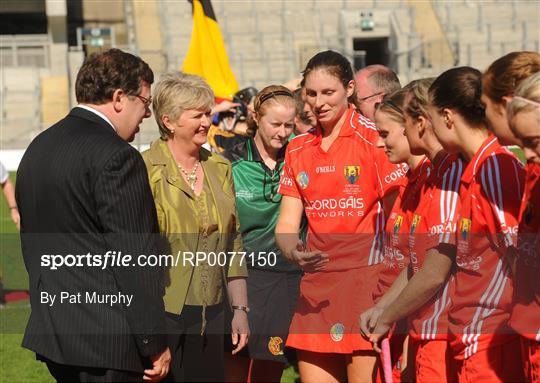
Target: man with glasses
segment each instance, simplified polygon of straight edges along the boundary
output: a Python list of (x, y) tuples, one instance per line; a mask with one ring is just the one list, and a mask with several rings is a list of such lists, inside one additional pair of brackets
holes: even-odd
[[(150, 116), (152, 70), (141, 58), (116, 49), (87, 57), (78, 74), (75, 87), (78, 104), (66, 117), (37, 136), (29, 146), (18, 169), (16, 191), (17, 204), (21, 217), (21, 240), (24, 259), (30, 282), (31, 315), (24, 335), (23, 346), (35, 352), (37, 359), (45, 362), (55, 380), (84, 382), (107, 381), (159, 381), (165, 377), (169, 369), (170, 353), (166, 345), (162, 271), (159, 267), (143, 267), (139, 255), (160, 254), (157, 217), (144, 163), (138, 151), (127, 143), (134, 138), (142, 121)], [(55, 267), (45, 258), (46, 253), (57, 256)], [(74, 265), (73, 254), (84, 255)]]
[(370, 65), (358, 71), (355, 76), (356, 88), (358, 104), (361, 113), (372, 121), (374, 120), (375, 104), (381, 101), (385, 95), (393, 92), (401, 88), (400, 82), (395, 72), (386, 66), (378, 65)]

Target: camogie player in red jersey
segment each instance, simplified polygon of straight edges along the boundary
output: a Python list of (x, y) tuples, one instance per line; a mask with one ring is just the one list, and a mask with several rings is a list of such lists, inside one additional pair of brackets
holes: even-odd
[[(352, 69), (347, 59), (334, 51), (325, 51), (314, 56), (308, 63), (304, 73), (306, 99), (318, 121), (317, 129), (293, 138), (287, 148), (284, 168), (279, 192), (283, 195), (276, 231), (276, 240), (284, 255), (301, 266), (305, 272), (300, 285), (300, 294), (286, 345), (297, 350), (301, 380), (306, 382), (371, 381), (377, 357), (370, 343), (359, 334), (358, 315), (372, 305), (372, 293), (378, 270), (377, 264), (382, 260), (382, 242), (376, 234), (382, 232), (384, 219), (381, 201), (385, 192), (381, 178), (380, 164), (388, 163), (382, 151), (377, 151), (373, 144), (363, 133), (366, 128), (360, 124), (354, 105), (355, 89)], [(308, 237), (305, 245), (299, 240), (298, 231), (304, 212), (308, 222)]]
[[(377, 316), (386, 305), (388, 301), (395, 297), (394, 293), (385, 294), (398, 276), (407, 281), (407, 269), (410, 258), (409, 254), (408, 237), (414, 213), (418, 206), (425, 182), (429, 175), (431, 167), (430, 162), (424, 154), (417, 155), (412, 154), (405, 133), (405, 119), (403, 111), (403, 107), (406, 91), (402, 89), (385, 96), (381, 102), (376, 105), (375, 118), (377, 129), (379, 134), (378, 147), (384, 150), (390, 162), (396, 164), (405, 163), (409, 169), (401, 185), (400, 192), (387, 219), (384, 242), (384, 259), (378, 278), (378, 283), (373, 295), (374, 301), (378, 302), (376, 306), (368, 310), (361, 315), (361, 328), (365, 328), (367, 323), (371, 321), (376, 322)], [(399, 323), (390, 339), (391, 345), (394, 380), (399, 381), (401, 377), (401, 371), (407, 370), (407, 364), (405, 360), (408, 353), (403, 349), (407, 334), (406, 329), (406, 323)], [(403, 282), (395, 284), (401, 286)]]
[(511, 99), (516, 89), (522, 81), (540, 70), (540, 54), (536, 52), (531, 52), (524, 51), (520, 52), (512, 52), (498, 59), (492, 63), (483, 75), (482, 84), (482, 95), (481, 99), (486, 108), (486, 117), (489, 127), (497, 137), (501, 145), (520, 145), (520, 143), (512, 133), (508, 124), (507, 113), (507, 105)]
[[(540, 123), (535, 118), (535, 105), (526, 102), (527, 98), (520, 100), (516, 88), (524, 81), (540, 71), (540, 54), (536, 52), (512, 52), (494, 61), (483, 75), (483, 92), (482, 99), (486, 106), (486, 116), (493, 131), (503, 145), (519, 145), (523, 147), (527, 157), (525, 190), (521, 207), (518, 244), (519, 251), (514, 270), (514, 306), (510, 324), (522, 337), (522, 352), (528, 380), (540, 382), (540, 353), (539, 349), (540, 335), (540, 283), (538, 277), (540, 269), (537, 249), (539, 245), (537, 240), (540, 217), (535, 212), (540, 197), (538, 179), (540, 167), (535, 161), (536, 156), (531, 149), (532, 137), (538, 136)], [(526, 134), (523, 141), (520, 136), (513, 134), (508, 121), (515, 117), (516, 123), (512, 125), (523, 129)], [(528, 86), (532, 98), (534, 94), (534, 86)], [(511, 100), (514, 107), (506, 109)], [(515, 115), (521, 108), (523, 112)]]
[(453, 353), (452, 368), (460, 382), (484, 381), (489, 382), (523, 381), (523, 375), (519, 338), (508, 326), (512, 303), (513, 285), (510, 254), (515, 247), (520, 203), (523, 192), (524, 169), (518, 159), (509, 151), (501, 146), (496, 138), (486, 129), (484, 105), (481, 101), (481, 72), (468, 66), (448, 70), (439, 76), (430, 87), (431, 106), (429, 112), (437, 138), (449, 153), (459, 153), (466, 163), (461, 180), (459, 195), (461, 206), (458, 214), (456, 240), (456, 272), (450, 295), (452, 302), (449, 313), (450, 346)]
[(409, 84), (403, 89), (406, 93), (404, 106), (405, 130), (411, 153), (417, 155), (424, 155), (431, 161), (431, 171), (420, 196), (420, 201), (412, 216), (407, 234), (407, 243), (410, 260), (408, 271), (402, 274), (382, 300), (388, 302), (375, 308), (380, 313), (371, 324), (362, 324), (363, 330), (371, 333), (370, 338), (376, 347), (379, 340), (389, 329), (392, 324), (401, 319), (409, 317), (411, 329), (410, 334), (409, 348), (416, 351), (416, 362), (414, 368), (417, 382), (441, 382), (453, 380), (448, 367), (449, 363), (447, 341), (447, 330), (448, 324), (447, 313), (450, 301), (448, 292), (455, 249), (451, 236), (455, 230), (456, 218), (459, 207), (458, 191), (461, 175), (464, 165), (458, 156), (446, 153), (434, 134), (428, 113), (429, 102), (428, 91), (433, 79), (422, 79)]
[(405, 135), (405, 119), (403, 111), (403, 106), (406, 90), (402, 89), (385, 96), (381, 102), (377, 104), (375, 112), (375, 120), (379, 136), (377, 147), (383, 150), (392, 164), (404, 164), (409, 169), (400, 183), (400, 192), (386, 221), (384, 247), (384, 255), (382, 269), (379, 275), (377, 286), (373, 294), (375, 303), (380, 300), (400, 273), (407, 268), (409, 261), (408, 243), (407, 239), (414, 212), (418, 205), (421, 192), (431, 168), (430, 162), (424, 154), (418, 155), (411, 154), (408, 141)]
[(522, 353), (527, 381), (540, 383), (540, 238), (540, 87), (540, 71), (521, 82), (508, 106), (508, 118), (511, 129), (523, 148), (527, 160), (525, 189), (521, 206), (518, 234), (518, 252), (516, 260), (515, 277), (514, 304), (509, 325), (521, 335)]

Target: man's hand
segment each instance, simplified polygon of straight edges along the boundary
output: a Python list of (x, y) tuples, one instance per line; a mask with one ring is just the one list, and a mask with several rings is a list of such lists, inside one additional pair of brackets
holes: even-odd
[(379, 306), (375, 305), (361, 314), (360, 317), (360, 329), (363, 335), (367, 338), (369, 338), (376, 326), (381, 316), (384, 311), (384, 308)]
[(234, 314), (231, 325), (232, 330), (231, 335), (233, 345), (237, 347), (232, 351), (233, 355), (237, 353), (243, 349), (247, 345), (250, 332), (248, 321), (247, 312), (240, 310), (234, 310)]
[(236, 111), (236, 107), (240, 106), (241, 104), (232, 102), (227, 100), (225, 100), (215, 105), (212, 109), (211, 114), (213, 115), (217, 113), (226, 112), (231, 111), (229, 112), (234, 112)]
[(167, 347), (164, 351), (151, 357), (150, 358), (152, 362), (152, 369), (148, 369), (144, 370), (144, 376), (142, 380), (152, 382), (158, 382), (167, 376), (169, 371), (169, 367), (171, 360), (171, 356), (170, 349)]
[(10, 211), (12, 221), (13, 221), (19, 231), (20, 229), (20, 215), (18, 210), (15, 206), (15, 208), (11, 208), (11, 213)]
[(306, 251), (304, 244), (300, 239), (297, 244), (295, 249), (291, 251), (291, 255), (296, 263), (306, 272), (315, 272), (323, 270), (326, 264), (329, 260), (327, 255), (318, 250), (310, 251)]

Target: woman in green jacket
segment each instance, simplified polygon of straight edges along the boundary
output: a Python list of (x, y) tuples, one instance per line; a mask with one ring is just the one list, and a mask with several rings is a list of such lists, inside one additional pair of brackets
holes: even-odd
[(246, 345), (249, 332), (247, 317), (248, 308), (246, 286), (247, 268), (241, 256), (242, 244), (238, 229), (231, 165), (228, 161), (202, 148), (206, 140), (211, 121), (211, 108), (214, 102), (213, 92), (200, 77), (177, 72), (172, 72), (164, 75), (154, 89), (153, 108), (161, 137), (143, 155), (155, 201), (161, 233), (166, 237), (170, 247), (169, 264), (165, 265), (166, 281), (164, 302), (168, 318), (169, 346), (173, 355), (169, 379), (173, 381), (223, 381), (223, 336), (225, 329), (223, 302), (225, 285), (234, 313), (231, 326), (235, 354)]

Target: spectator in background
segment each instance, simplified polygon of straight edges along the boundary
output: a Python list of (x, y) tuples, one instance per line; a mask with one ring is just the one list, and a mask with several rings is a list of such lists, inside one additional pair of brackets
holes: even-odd
[(257, 93), (257, 89), (253, 87), (248, 87), (237, 92), (234, 96), (232, 101), (225, 100), (214, 106), (212, 110), (212, 124), (208, 133), (208, 141), (204, 148), (218, 153), (222, 153), (229, 150), (237, 144), (246, 140), (254, 134), (253, 127), (254, 127), (252, 115), (253, 113), (253, 99)]
[(310, 106), (305, 101), (304, 88), (299, 88), (294, 91), (294, 99), (296, 103), (296, 109), (295, 126), (293, 135), (296, 136), (307, 132), (313, 128), (317, 126), (317, 121), (312, 111)]
[(357, 102), (357, 107), (363, 115), (373, 121), (374, 120), (375, 104), (381, 101), (385, 95), (393, 92), (401, 88), (399, 80), (395, 72), (391, 69), (385, 66), (376, 64), (368, 66), (359, 70), (355, 75)]
[(498, 138), (501, 145), (520, 145), (519, 141), (513, 134), (509, 126), (507, 116), (507, 105), (510, 101), (516, 89), (524, 79), (537, 72), (540, 71), (540, 54), (536, 52), (512, 52), (494, 61), (489, 67), (483, 75), (482, 92), (482, 101), (486, 108), (486, 116), (489, 128)]
[[(0, 161), (0, 183), (2, 187), (4, 195), (7, 205), (10, 210), (10, 215), (13, 222), (19, 230), (20, 226), (20, 218), (18, 209), (16, 204), (14, 191), (14, 187), (12, 183), (9, 178), (9, 174), (7, 170), (4, 165)], [(0, 269), (0, 308), (5, 304), (5, 295), (3, 287), (2, 278), (2, 273)]]
[(18, 209), (15, 198), (15, 190), (13, 185), (9, 178), (9, 173), (3, 164), (0, 161), (0, 184), (1, 184), (6, 202), (10, 210), (10, 215), (13, 222), (16, 225), (17, 229), (20, 229), (20, 217)]

